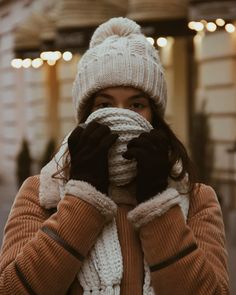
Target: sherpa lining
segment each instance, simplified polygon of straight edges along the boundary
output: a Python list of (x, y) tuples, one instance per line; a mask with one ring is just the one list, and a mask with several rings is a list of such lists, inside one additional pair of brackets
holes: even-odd
[(111, 220), (115, 215), (117, 210), (117, 205), (109, 198), (104, 194), (98, 191), (95, 187), (88, 183), (83, 181), (75, 180), (69, 180), (65, 186), (65, 194), (72, 195), (81, 199), (89, 203), (95, 207), (102, 215), (106, 217), (107, 221)]
[(172, 207), (176, 205), (180, 206), (186, 222), (188, 212), (189, 204), (188, 197), (184, 195), (180, 195), (176, 189), (172, 188), (168, 188), (163, 192), (157, 195), (153, 198), (139, 205), (134, 209), (128, 213), (128, 218), (133, 224), (137, 229), (145, 225), (150, 222), (155, 218), (162, 215), (166, 212)]

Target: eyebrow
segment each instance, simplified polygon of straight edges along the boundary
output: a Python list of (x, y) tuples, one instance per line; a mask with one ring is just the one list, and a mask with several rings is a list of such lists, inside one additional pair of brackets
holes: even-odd
[[(147, 96), (144, 92), (140, 92), (140, 93), (133, 95), (127, 98), (129, 99), (133, 99), (144, 98), (149, 99), (148, 94)], [(100, 92), (96, 94), (95, 97), (95, 98), (99, 96), (101, 96), (108, 99), (113, 99), (113, 96), (106, 93)]]

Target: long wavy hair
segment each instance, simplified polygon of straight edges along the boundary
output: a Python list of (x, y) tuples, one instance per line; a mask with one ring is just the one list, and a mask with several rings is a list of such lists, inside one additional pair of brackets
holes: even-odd
[[(150, 105), (152, 113), (152, 126), (157, 129), (161, 128), (166, 134), (169, 139), (170, 147), (170, 166), (173, 168), (176, 163), (181, 163), (182, 169), (176, 174), (170, 173), (169, 177), (175, 181), (180, 181), (188, 174), (188, 179), (189, 189), (187, 193), (193, 194), (192, 193), (195, 187), (196, 181), (196, 176), (194, 166), (183, 143), (179, 140), (163, 117), (163, 115), (156, 105), (153, 100), (149, 98)], [(52, 176), (55, 178), (62, 178), (62, 174), (65, 182), (69, 179), (70, 160), (69, 153), (68, 149), (63, 156), (63, 164), (61, 167), (58, 162), (58, 171)], [(78, 120), (78, 124), (84, 123), (90, 114), (93, 106), (94, 96), (91, 97), (88, 102), (84, 108), (82, 116)]]
[(177, 137), (171, 128), (165, 120), (162, 113), (161, 114), (153, 101), (154, 100), (150, 100), (150, 104), (152, 112), (152, 126), (157, 129), (159, 128), (163, 130), (169, 139), (170, 147), (170, 157), (169, 155), (170, 166), (173, 168), (176, 163), (181, 163), (182, 169), (178, 173), (170, 174), (169, 177), (176, 181), (180, 181), (188, 174), (188, 179), (189, 189), (187, 193), (192, 194), (194, 190), (196, 183), (196, 174), (193, 162), (192, 162), (184, 145)]

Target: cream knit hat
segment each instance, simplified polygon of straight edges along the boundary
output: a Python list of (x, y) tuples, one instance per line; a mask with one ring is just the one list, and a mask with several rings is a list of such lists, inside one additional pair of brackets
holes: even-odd
[(88, 98), (93, 94), (102, 89), (117, 86), (131, 86), (141, 90), (148, 94), (154, 101), (161, 111), (164, 113), (167, 95), (166, 84), (163, 69), (161, 65), (157, 50), (148, 42), (146, 38), (141, 32), (140, 26), (128, 18), (119, 17), (113, 18), (99, 26), (94, 33), (91, 39), (89, 48), (79, 61), (77, 75), (73, 87), (73, 100), (79, 118), (83, 114), (84, 108), (87, 103)]

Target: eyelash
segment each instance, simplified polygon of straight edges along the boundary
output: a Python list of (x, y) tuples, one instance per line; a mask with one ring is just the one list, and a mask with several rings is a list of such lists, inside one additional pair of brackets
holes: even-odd
[(136, 102), (132, 104), (131, 107), (131, 108), (138, 109), (142, 109), (146, 107), (147, 106), (143, 104), (138, 102)]
[[(130, 109), (136, 112), (139, 112), (146, 108), (148, 106), (145, 103), (141, 102), (137, 102), (139, 101), (131, 103), (128, 107), (127, 105), (127, 109)], [(94, 110), (98, 110), (99, 109), (113, 107), (113, 106), (112, 102), (108, 101), (105, 100), (105, 101), (98, 102), (96, 105), (95, 103)]]
[[(132, 103), (129, 108), (132, 109), (140, 109), (138, 110), (142, 109), (146, 107), (144, 104), (136, 102), (137, 103)], [(103, 102), (105, 103), (101, 103), (95, 106), (96, 109), (111, 107), (112, 107), (112, 104), (108, 102)]]

